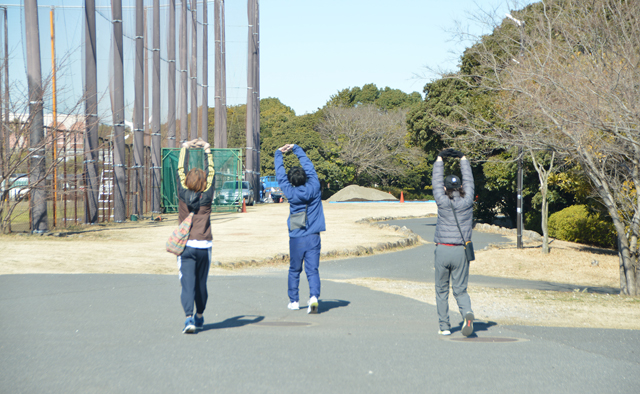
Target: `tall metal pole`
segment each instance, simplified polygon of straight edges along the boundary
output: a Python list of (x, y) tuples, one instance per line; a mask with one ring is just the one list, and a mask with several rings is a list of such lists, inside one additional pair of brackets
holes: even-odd
[(144, 40), (145, 33), (144, 30), (144, 19), (143, 15), (144, 11), (143, 0), (136, 0), (136, 50), (134, 96), (135, 101), (134, 112), (134, 144), (133, 149), (134, 167), (134, 196), (133, 213), (139, 216), (142, 212), (143, 190), (143, 173), (144, 135)]
[[(9, 83), (8, 48), (8, 11), (6, 7), (4, 9), (4, 61), (5, 83), (4, 101), (5, 105), (5, 116), (4, 118), (6, 123), (4, 131), (5, 131), (5, 159), (7, 164), (10, 157), (9, 134), (9, 125), (10, 102), (9, 89)], [(2, 94), (1, 90), (0, 94)]]
[(201, 130), (201, 137), (204, 141), (208, 141), (208, 18), (207, 1), (203, 1), (203, 24), (202, 63), (202, 102), (201, 106), (202, 112), (202, 116), (200, 124)]
[[(4, 149), (4, 157), (3, 164), (4, 162), (3, 174), (8, 174), (8, 163), (10, 159), (10, 145), (9, 141), (10, 129), (9, 117), (10, 107), (9, 89), (8, 44), (8, 11), (6, 7), (4, 7), (4, 52), (3, 50), (4, 58), (3, 64), (4, 72), (5, 87), (4, 96), (4, 124), (2, 129), (0, 132), (4, 133), (2, 136), (5, 142), (3, 149)], [(7, 233), (11, 231), (11, 221), (7, 219), (4, 229)], [(8, 200), (6, 201), (0, 201), (0, 204), (4, 203), (8, 204)], [(8, 198), (8, 192), (4, 194), (4, 198)], [(0, 95), (2, 95), (2, 91), (0, 88)]]
[(30, 142), (29, 146), (30, 160), (29, 182), (30, 188), (31, 230), (36, 233), (48, 232), (46, 191), (45, 186), (45, 163), (43, 107), (43, 96), (41, 74), (41, 66), (39, 32), (37, 0), (24, 0), (26, 35), (27, 65), (29, 100), (30, 134)]
[(197, 126), (198, 115), (197, 106), (197, 0), (191, 0), (191, 24), (192, 36), (190, 73), (191, 83), (191, 110), (190, 139), (195, 139), (198, 137)]
[(248, 16), (248, 55), (247, 78), (246, 128), (246, 162), (245, 179), (253, 185), (254, 152), (255, 146), (253, 129), (254, 115), (254, 101), (253, 97), (254, 69), (253, 67), (254, 63), (253, 58), (255, 54), (254, 29), (254, 16), (255, 12), (254, 3), (255, 0), (248, 0), (247, 10)]
[(220, 67), (221, 81), (221, 103), (222, 113), (220, 126), (222, 131), (222, 143), (221, 147), (227, 148), (227, 138), (228, 134), (227, 125), (227, 107), (226, 72), (226, 56), (225, 13), (225, 2), (222, 0), (220, 12), (221, 12), (220, 22), (221, 38), (221, 63)]
[(153, 0), (153, 52), (152, 95), (153, 95), (152, 108), (151, 143), (151, 155), (152, 177), (151, 187), (152, 191), (151, 206), (151, 211), (156, 213), (160, 212), (160, 189), (161, 167), (161, 140), (160, 119), (161, 115), (160, 88), (160, 7), (159, 0)]
[(85, 174), (88, 204), (88, 211), (85, 212), (85, 222), (94, 224), (98, 221), (98, 197), (99, 192), (97, 163), (98, 159), (98, 130), (97, 101), (97, 66), (95, 0), (85, 0), (85, 136), (84, 141), (85, 163)]
[(150, 146), (150, 126), (149, 122), (150, 114), (150, 102), (151, 98), (149, 94), (149, 48), (151, 48), (150, 38), (148, 32), (148, 11), (149, 7), (144, 7), (143, 18), (143, 28), (144, 34), (143, 45), (144, 63), (143, 67), (144, 73), (143, 81), (144, 87), (144, 112), (143, 119), (144, 147)]
[(221, 49), (220, 14), (221, 0), (215, 0), (214, 5), (214, 29), (215, 55), (214, 78), (215, 83), (214, 110), (214, 148), (222, 148), (221, 139), (220, 123), (221, 115), (220, 93), (221, 91), (221, 76), (220, 72), (221, 60)]
[(167, 130), (168, 148), (176, 148), (176, 58), (175, 39), (176, 35), (175, 30), (175, 0), (169, 0), (169, 20), (167, 45), (168, 57), (168, 99), (167, 122)]
[[(523, 172), (522, 159), (523, 153), (522, 147), (518, 147), (517, 170), (517, 208), (516, 217), (517, 225), (516, 223), (517, 231), (517, 248), (519, 249), (523, 248), (522, 242), (523, 220), (522, 190), (523, 188)], [(523, 56), (524, 52), (524, 32), (525, 22), (514, 18), (510, 13), (506, 13), (506, 17), (513, 21), (519, 28), (521, 37), (520, 38), (520, 56)]]
[(523, 246), (522, 242), (523, 220), (523, 201), (522, 197), (523, 185), (523, 165), (522, 161), (523, 151), (522, 147), (518, 147), (518, 158), (517, 181), (517, 213), (516, 217), (517, 223), (517, 248), (522, 250)]
[(180, 143), (187, 141), (188, 137), (187, 129), (187, 118), (188, 98), (187, 85), (188, 81), (187, 68), (187, 36), (186, 32), (187, 18), (187, 0), (181, 0), (181, 14), (180, 37), (180, 70), (181, 74), (180, 97)]
[(123, 42), (122, 9), (121, 0), (112, 0), (111, 4), (112, 8), (113, 36), (113, 52), (112, 56), (114, 71), (114, 87), (112, 92), (114, 137), (113, 136), (114, 173), (115, 177), (114, 188), (114, 222), (124, 222), (126, 214), (126, 181), (125, 152), (124, 93), (123, 54)]
[(150, 161), (150, 149), (151, 144), (150, 125), (149, 121), (150, 115), (150, 102), (151, 98), (149, 94), (149, 49), (151, 46), (148, 31), (148, 7), (144, 7), (144, 24), (143, 22), (144, 40), (143, 48), (144, 56), (144, 115), (143, 138), (143, 147), (142, 166), (141, 170), (142, 174), (142, 181), (144, 193), (141, 193), (142, 207), (146, 206), (146, 210), (149, 211), (150, 199), (150, 185), (151, 175), (149, 171), (151, 166)]
[[(9, 144), (7, 137), (9, 135), (5, 132), (4, 121), (5, 123), (4, 114), (4, 101), (2, 96), (3, 78), (2, 70), (0, 70), (0, 178), (5, 179), (8, 173), (6, 160), (10, 159), (5, 154), (5, 146)], [(6, 54), (3, 52), (1, 67), (6, 67), (8, 63), (6, 61)], [(4, 192), (0, 194), (0, 209), (3, 208), (5, 196), (4, 197)], [(0, 7), (5, 12), (6, 14), (6, 8)], [(2, 227), (2, 223), (0, 222), (0, 227)], [(3, 219), (1, 216), (0, 221)], [(6, 119), (7, 123), (8, 119)]]
[(224, 36), (224, 0), (215, 0), (214, 24), (215, 34), (215, 103), (214, 146), (217, 148), (227, 148), (226, 117), (225, 80)]
[(259, 195), (260, 185), (261, 165), (260, 158), (260, 41), (259, 4), (259, 0), (254, 0), (255, 13), (254, 18), (255, 56), (254, 54), (254, 81), (253, 85), (254, 89), (254, 133), (254, 158), (254, 190), (257, 196)]
[(259, 137), (259, 27), (258, 29), (259, 19), (258, 4), (257, 0), (248, 0), (249, 37), (248, 38), (248, 63), (247, 114), (246, 137), (247, 141), (246, 156), (246, 179), (252, 183), (254, 190), (259, 190), (259, 179), (260, 173), (259, 152), (260, 146)]
[(52, 64), (52, 125), (50, 130), (51, 134), (53, 165), (53, 202), (52, 206), (53, 214), (53, 221), (52, 226), (54, 229), (57, 225), (57, 166), (57, 132), (58, 134), (57, 120), (56, 73), (55, 50), (55, 38), (54, 7), (52, 7), (50, 11), (51, 60)]

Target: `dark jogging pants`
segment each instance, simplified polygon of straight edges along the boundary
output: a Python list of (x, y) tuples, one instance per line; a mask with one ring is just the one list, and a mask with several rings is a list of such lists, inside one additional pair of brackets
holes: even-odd
[(205, 309), (208, 296), (207, 287), (207, 281), (211, 257), (211, 248), (201, 249), (186, 247), (182, 254), (178, 258), (179, 275), (182, 287), (181, 296), (181, 302), (186, 316), (193, 315), (194, 301), (196, 308), (196, 313), (203, 313)]

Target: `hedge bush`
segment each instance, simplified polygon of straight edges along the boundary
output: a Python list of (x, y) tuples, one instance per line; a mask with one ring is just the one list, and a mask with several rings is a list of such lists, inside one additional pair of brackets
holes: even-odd
[(586, 205), (574, 205), (550, 215), (548, 225), (550, 236), (561, 240), (609, 248), (616, 248), (616, 232), (610, 219), (598, 213), (589, 212)]

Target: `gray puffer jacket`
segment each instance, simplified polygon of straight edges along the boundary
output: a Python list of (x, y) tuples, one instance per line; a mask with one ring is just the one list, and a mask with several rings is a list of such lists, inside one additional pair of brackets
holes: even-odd
[[(471, 241), (473, 218), (474, 180), (470, 164), (467, 159), (462, 159), (460, 163), (462, 175), (462, 187), (466, 196), (462, 197), (458, 191), (453, 193), (453, 199), (449, 198), (444, 191), (444, 165), (443, 161), (436, 161), (433, 166), (432, 179), (433, 193), (438, 209), (438, 215), (434, 241), (436, 243), (462, 245), (466, 241)], [(460, 228), (464, 237), (464, 241), (462, 238), (452, 211), (451, 203), (455, 209)]]

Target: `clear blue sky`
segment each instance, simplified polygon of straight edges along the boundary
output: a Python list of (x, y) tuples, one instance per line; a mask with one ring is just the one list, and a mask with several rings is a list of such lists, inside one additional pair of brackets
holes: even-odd
[[(469, 23), (469, 14), (481, 9), (496, 10), (501, 17), (510, 9), (504, 0), (397, 0), (393, 1), (371, 0), (262, 0), (260, 4), (261, 98), (276, 97), (300, 114), (313, 112), (324, 105), (332, 95), (345, 88), (374, 83), (380, 88), (387, 86), (407, 92), (422, 91), (424, 84), (434, 77), (425, 67), (448, 70), (455, 69), (464, 46), (452, 41), (452, 32), (456, 27), (456, 21)], [(41, 0), (38, 4), (74, 7), (55, 10), (56, 37), (56, 53), (58, 62), (63, 64), (58, 78), (60, 111), (70, 107), (80, 99), (83, 84), (82, 57), (83, 17), (80, 0)], [(246, 0), (226, 0), (228, 105), (241, 104), (246, 101), (247, 21)], [(15, 91), (13, 97), (19, 97), (26, 90), (26, 76), (24, 34), (24, 10), (9, 6), (10, 76)], [(110, 69), (109, 53), (110, 43), (110, 0), (96, 0), (98, 11), (99, 90), (105, 94), (101, 102), (100, 113), (108, 119), (109, 103), (108, 88)], [(39, 17), (43, 78), (51, 73), (49, 23), (49, 8), (40, 8)], [(133, 41), (125, 39), (125, 95), (129, 114), (133, 104)], [(123, 0), (125, 35), (135, 36), (134, 0)], [(209, 34), (209, 106), (214, 105), (214, 38), (212, 28)], [(161, 54), (166, 58), (166, 33), (162, 30)], [(213, 0), (209, 4), (209, 22), (213, 24)], [(167, 23), (166, 8), (161, 15), (161, 23)], [(5, 4), (22, 4), (17, 0), (0, 1)], [(166, 68), (163, 64), (162, 79), (165, 84)], [(482, 33), (478, 27), (473, 27), (473, 33)], [(145, 0), (145, 5), (152, 6), (152, 0)]]

